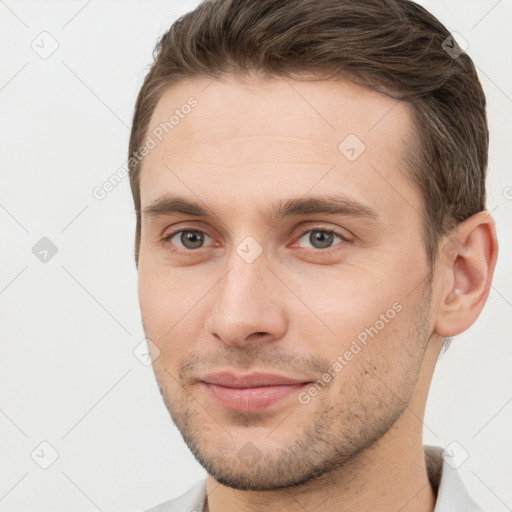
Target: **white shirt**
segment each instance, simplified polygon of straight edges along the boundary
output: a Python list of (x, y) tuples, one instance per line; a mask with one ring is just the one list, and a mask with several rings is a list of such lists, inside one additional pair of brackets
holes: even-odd
[[(482, 512), (481, 508), (473, 501), (463, 483), (457, 470), (452, 468), (442, 457), (442, 448), (435, 446), (424, 445), (428, 476), (433, 488), (437, 493), (437, 498), (434, 512)], [(206, 478), (197, 483), (185, 493), (179, 497), (161, 504), (145, 512), (203, 512), (206, 501)]]

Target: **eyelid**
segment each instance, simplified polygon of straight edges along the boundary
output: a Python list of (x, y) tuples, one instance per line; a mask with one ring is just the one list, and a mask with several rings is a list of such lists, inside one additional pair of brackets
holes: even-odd
[(302, 227), (298, 238), (302, 237), (306, 233), (312, 231), (321, 231), (330, 232), (335, 234), (344, 240), (348, 242), (353, 240), (354, 235), (346, 229), (335, 227), (328, 225), (323, 225), (321, 222), (320, 224), (317, 222), (310, 225), (304, 226)]

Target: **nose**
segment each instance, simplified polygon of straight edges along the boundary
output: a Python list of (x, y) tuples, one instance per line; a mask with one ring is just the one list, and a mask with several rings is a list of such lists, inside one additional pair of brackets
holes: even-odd
[(243, 346), (249, 343), (265, 343), (282, 338), (286, 330), (286, 318), (283, 301), (283, 291), (279, 286), (279, 281), (267, 267), (267, 261), (263, 254), (254, 261), (249, 264), (234, 251), (226, 265), (226, 273), (212, 293), (215, 302), (206, 319), (205, 326), (209, 334), (232, 346)]

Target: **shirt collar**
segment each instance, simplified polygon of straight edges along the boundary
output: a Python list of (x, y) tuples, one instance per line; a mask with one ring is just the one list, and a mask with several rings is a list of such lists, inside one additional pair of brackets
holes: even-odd
[(433, 489), (437, 496), (436, 504), (434, 512), (482, 512), (482, 510), (472, 499), (465, 487), (457, 470), (448, 464), (447, 460), (443, 460), (441, 447), (428, 445), (424, 445), (425, 458), (428, 476)]

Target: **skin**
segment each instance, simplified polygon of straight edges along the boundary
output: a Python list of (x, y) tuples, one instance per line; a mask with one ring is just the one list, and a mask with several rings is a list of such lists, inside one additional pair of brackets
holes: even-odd
[[(189, 214), (142, 215), (139, 272), (139, 299), (146, 337), (153, 343), (154, 370), (165, 404), (192, 452), (207, 470), (208, 512), (283, 510), (433, 511), (436, 497), (427, 477), (422, 442), (423, 419), (428, 390), (444, 336), (453, 336), (468, 328), (477, 318), (487, 297), (497, 255), (494, 219), (484, 211), (474, 215), (443, 240), (436, 265), (431, 272), (423, 242), (421, 193), (409, 179), (401, 157), (413, 123), (408, 105), (344, 81), (303, 82), (282, 79), (260, 80), (231, 76), (223, 82), (204, 78), (188, 79), (169, 88), (159, 102), (151, 118), (149, 133), (194, 95), (199, 104), (144, 157), (141, 179), (141, 211), (170, 192), (209, 207), (213, 217), (196, 217)], [(226, 370), (239, 374), (270, 372), (310, 381), (317, 381), (367, 326), (373, 326), (395, 304), (401, 308), (306, 405), (292, 395), (260, 412), (231, 412), (213, 401), (199, 382), (207, 372)], [(265, 213), (282, 199), (338, 194), (375, 210), (377, 218), (348, 214), (309, 213), (270, 220)], [(352, 162), (337, 147), (349, 133), (356, 134), (367, 148)], [(263, 252), (249, 264), (236, 249), (249, 236), (256, 240)], [(181, 230), (200, 231), (198, 245), (184, 245), (181, 232), (164, 242), (163, 237)], [(334, 236), (321, 246), (311, 235), (322, 229), (337, 229), (345, 239)]]

